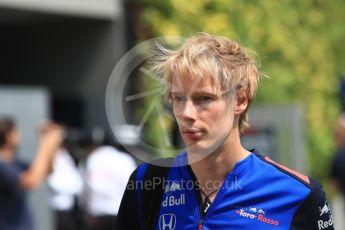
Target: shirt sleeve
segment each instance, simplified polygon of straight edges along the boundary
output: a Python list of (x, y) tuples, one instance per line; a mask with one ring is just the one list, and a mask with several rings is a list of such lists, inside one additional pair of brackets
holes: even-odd
[(314, 180), (310, 179), (311, 185), (311, 191), (296, 212), (293, 219), (291, 229), (298, 230), (306, 229), (311, 230), (324, 230), (322, 229), (333, 230), (334, 228), (333, 220), (332, 216), (331, 209), (326, 199), (326, 197), (321, 185)]
[(138, 169), (136, 169), (131, 175), (128, 181), (125, 191), (124, 195), (123, 195), (116, 221), (116, 230), (129, 230), (127, 229), (135, 230), (139, 230), (141, 229), (139, 217), (139, 213), (137, 197), (136, 188), (136, 178)]

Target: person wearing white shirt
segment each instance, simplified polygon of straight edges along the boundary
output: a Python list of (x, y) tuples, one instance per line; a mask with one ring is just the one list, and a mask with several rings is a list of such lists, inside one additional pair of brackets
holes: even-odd
[(76, 197), (82, 193), (83, 187), (83, 180), (73, 159), (70, 153), (64, 148), (60, 148), (57, 152), (54, 158), (53, 163), (53, 170), (51, 174), (48, 179), (48, 183), (51, 188), (53, 193), (51, 199), (51, 204), (55, 212), (56, 216), (56, 230), (71, 230), (78, 229), (78, 222), (77, 213), (75, 213), (76, 203)]
[(88, 211), (91, 218), (91, 230), (105, 230), (109, 229), (113, 230), (115, 226), (116, 218), (120, 205), (121, 199), (126, 187), (127, 182), (132, 172), (136, 168), (136, 164), (132, 157), (128, 154), (120, 151), (112, 146), (100, 146), (90, 153), (90, 154), (86, 161), (86, 171), (87, 199), (88, 197), (87, 206)]

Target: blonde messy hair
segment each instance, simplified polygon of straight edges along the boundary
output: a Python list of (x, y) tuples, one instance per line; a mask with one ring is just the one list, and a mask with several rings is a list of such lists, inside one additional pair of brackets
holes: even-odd
[(163, 83), (167, 84), (165, 95), (169, 100), (171, 97), (171, 88), (172, 78), (178, 76), (182, 78), (187, 76), (198, 79), (203, 79), (210, 76), (214, 82), (215, 81), (219, 83), (223, 91), (230, 93), (237, 97), (241, 97), (246, 96), (248, 100), (248, 108), (240, 115), (239, 124), (239, 129), (242, 131), (249, 126), (248, 121), (247, 111), (251, 102), (255, 96), (260, 73), (259, 72), (257, 63), (250, 54), (252, 52), (242, 47), (237, 43), (224, 37), (216, 36), (205, 33), (200, 33), (187, 39), (179, 49), (175, 50), (169, 50), (163, 47), (159, 46), (158, 54), (155, 59), (153, 70), (163, 77)]

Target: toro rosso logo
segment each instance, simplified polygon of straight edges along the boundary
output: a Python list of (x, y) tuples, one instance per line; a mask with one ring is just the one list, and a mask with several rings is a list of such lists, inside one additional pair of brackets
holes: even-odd
[(251, 208), (250, 207), (249, 211), (246, 211), (243, 209), (236, 210), (236, 214), (237, 214), (242, 217), (255, 220), (263, 223), (272, 225), (277, 226), (279, 226), (279, 221), (277, 220), (272, 219), (265, 216), (265, 212), (263, 209)]
[(251, 208), (250, 207), (250, 211), (252, 211), (252, 212), (261, 214), (265, 215), (265, 211), (263, 209)]

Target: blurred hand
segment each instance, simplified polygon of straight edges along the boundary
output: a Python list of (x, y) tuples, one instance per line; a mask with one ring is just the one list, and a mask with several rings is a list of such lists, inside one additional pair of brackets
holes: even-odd
[(40, 133), (39, 143), (39, 147), (45, 151), (51, 152), (51, 151), (55, 152), (61, 145), (63, 140), (63, 130), (61, 126), (54, 122), (50, 121), (41, 125), (39, 129)]
[(27, 170), (21, 174), (20, 183), (21, 186), (26, 189), (31, 189), (35, 188), (39, 186), (48, 173), (51, 167), (51, 163), (54, 155), (60, 147), (62, 143), (63, 137), (63, 130), (61, 126), (56, 123), (52, 122), (46, 122), (39, 126), (39, 134), (40, 132), (38, 147), (38, 151), (36, 155), (35, 159), (28, 170)]

